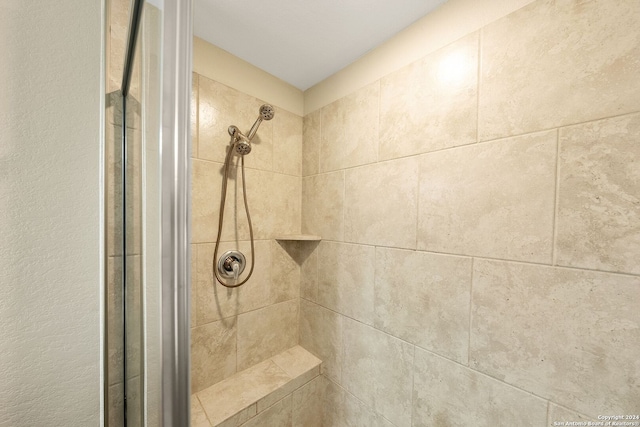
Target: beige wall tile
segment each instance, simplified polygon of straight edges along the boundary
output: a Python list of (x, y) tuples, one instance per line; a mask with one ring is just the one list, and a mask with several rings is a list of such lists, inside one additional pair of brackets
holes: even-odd
[(549, 402), (548, 415), (548, 419), (547, 424), (549, 427), (563, 425), (567, 424), (558, 424), (556, 423), (579, 422), (596, 422), (600, 420), (598, 420), (578, 413)]
[(320, 165), (320, 172), (332, 171), (348, 167), (375, 162), (377, 159), (379, 104), (380, 84), (376, 82), (336, 101), (322, 109), (321, 130)]
[(328, 308), (371, 325), (373, 324), (374, 295), (375, 247), (323, 241), (318, 248), (318, 267), (319, 271), (318, 282), (318, 303)]
[[(220, 203), (222, 178), (224, 169), (223, 164), (193, 159), (192, 164), (192, 235), (191, 239), (193, 243), (206, 243), (215, 242), (218, 229), (218, 219)], [(242, 200), (242, 179), (236, 179), (236, 168), (232, 167), (230, 178), (228, 182), (223, 229), (221, 240), (226, 241), (238, 239), (249, 239), (247, 220)]]
[[(273, 173), (249, 168), (246, 172), (248, 201), (253, 224), (255, 238), (262, 239), (271, 239), (278, 235), (299, 234), (301, 221), (301, 177)], [(242, 199), (237, 197), (239, 209), (244, 209)]]
[(540, 427), (546, 424), (547, 413), (547, 401), (453, 362), (416, 347), (413, 407), (413, 426), (505, 426)]
[(198, 158), (198, 104), (198, 81), (199, 75), (195, 71), (192, 75), (192, 85), (190, 110), (191, 136), (192, 141), (191, 156), (193, 158)]
[(477, 31), (448, 46), (428, 55), (424, 58), (381, 79), (379, 159), (388, 159), (423, 153), (449, 147), (476, 142), (477, 126), (478, 35)]
[(323, 401), (323, 426), (343, 426), (366, 427), (395, 427), (393, 424), (380, 415), (376, 413), (353, 395), (332, 381), (322, 377), (324, 382)]
[[(256, 415), (256, 407), (255, 402), (286, 384), (290, 380), (289, 376), (270, 360), (267, 360), (239, 373), (212, 386), (198, 393), (199, 400), (212, 425), (217, 425), (225, 420), (234, 421), (241, 420), (245, 421), (251, 416)], [(227, 425), (239, 425), (240, 423), (234, 423), (228, 422)]]
[(418, 249), (430, 251), (551, 263), (552, 248), (556, 159), (556, 131), (550, 131), (424, 155), (420, 161), (420, 199), (418, 229)]
[(317, 356), (322, 362), (323, 374), (337, 381), (341, 381), (342, 349), (342, 327), (343, 317), (335, 312), (303, 299), (300, 302), (300, 328), (299, 335), (300, 345), (304, 348)]
[(191, 422), (190, 427), (210, 427), (210, 424), (205, 412), (200, 403), (196, 395), (195, 394), (191, 396)]
[(297, 345), (289, 349), (272, 357), (273, 361), (290, 376), (294, 378), (298, 377), (310, 371), (317, 371), (322, 361), (316, 357), (301, 346)]
[(198, 266), (197, 257), (197, 245), (191, 243), (190, 248), (191, 251), (190, 268), (191, 279), (190, 283), (191, 303), (191, 312), (190, 327), (192, 328), (197, 325), (197, 321), (198, 289), (198, 275), (197, 264)]
[(306, 177), (302, 179), (302, 232), (321, 236), (324, 240), (344, 240), (344, 235), (345, 171), (336, 172)]
[(465, 258), (394, 249), (376, 248), (375, 297), (375, 327), (397, 337), (462, 363), (467, 363), (469, 335), (469, 323), (471, 280), (471, 258)]
[(268, 306), (261, 309), (238, 315), (238, 370), (245, 369), (296, 345), (298, 341), (298, 300), (289, 301)]
[[(270, 239), (279, 234), (294, 234), (300, 232), (301, 204), (301, 181), (299, 177), (245, 168), (247, 199), (253, 227), (254, 239)], [(223, 166), (222, 164), (198, 160), (194, 160), (192, 180), (192, 222), (193, 226), (192, 241), (196, 243), (215, 242), (217, 235)], [(222, 241), (249, 240), (249, 228), (244, 206), (241, 167), (233, 166), (230, 171), (230, 178), (228, 182), (222, 237)]]
[(271, 304), (290, 300), (299, 297), (300, 293), (300, 266), (296, 261), (279, 242), (275, 241), (271, 241), (271, 283), (268, 301)]
[(321, 110), (316, 110), (316, 111), (305, 116), (303, 122), (302, 163), (302, 175), (305, 176), (316, 174), (319, 172), (319, 161), (321, 137)]
[[(227, 322), (235, 322), (234, 317), (239, 314), (265, 306), (271, 293), (271, 246), (269, 241), (255, 241), (255, 248), (256, 263), (252, 276), (247, 283), (237, 288), (227, 288), (217, 282), (213, 274), (213, 259), (215, 244), (203, 244), (197, 245), (196, 285), (198, 298), (196, 305), (196, 323), (200, 325), (222, 319), (228, 319)], [(247, 265), (240, 279), (244, 280), (248, 275), (252, 259), (249, 241), (238, 244), (224, 242), (220, 245), (218, 257), (228, 250), (239, 249), (246, 257)]]
[(292, 427), (292, 397), (289, 395), (264, 411), (259, 413), (252, 419), (242, 425), (242, 427), (263, 427), (265, 426)]
[(298, 345), (290, 349), (275, 356), (270, 359), (280, 368), (291, 377), (290, 381), (273, 392), (258, 401), (257, 406), (259, 412), (271, 406), (275, 403), (293, 392), (320, 375), (320, 360)]
[(479, 111), (479, 134), (481, 140), (513, 135), (606, 117), (640, 110), (640, 87), (637, 83), (637, 77), (640, 72), (640, 25), (640, 4), (635, 0), (610, 1), (602, 0), (588, 2), (539, 0), (483, 28), (482, 33), (482, 58)]
[(345, 318), (343, 325), (343, 348), (344, 354), (342, 370), (342, 383), (346, 389), (393, 423), (398, 427), (411, 426), (411, 398), (413, 377), (412, 370), (414, 351), (414, 346), (353, 320)]
[[(199, 76), (199, 117), (198, 154), (200, 159), (223, 163), (231, 138), (228, 132), (228, 127), (234, 125), (239, 128), (241, 132), (247, 134), (250, 128), (257, 118), (259, 113), (259, 108), (264, 102), (203, 76)], [(262, 123), (255, 137), (252, 141), (252, 152), (246, 156), (246, 166), (269, 171), (273, 170), (273, 123), (275, 119)]]
[(273, 168), (274, 172), (298, 176), (302, 175), (302, 150), (303, 122), (301, 117), (291, 113), (282, 109), (278, 109), (273, 119)]
[(416, 223), (418, 199), (418, 158), (406, 158), (367, 166), (346, 171), (345, 200), (345, 240), (349, 242), (414, 249), (416, 245)]
[(640, 312), (637, 308), (640, 303), (640, 278), (604, 273), (496, 261), (476, 260), (474, 264), (470, 360), (471, 366), (499, 379), (590, 416), (608, 413), (638, 413), (640, 409), (640, 364), (637, 354), (637, 346), (628, 344), (640, 341)]
[(317, 302), (318, 288), (318, 252), (317, 247), (319, 244), (310, 245), (305, 243), (305, 245), (310, 252), (306, 258), (302, 261), (301, 270), (300, 295), (301, 297), (311, 301)]
[(217, 321), (191, 329), (191, 378), (192, 394), (200, 391), (236, 373), (236, 342), (237, 332), (235, 324), (228, 324), (222, 321)]
[(557, 262), (562, 265), (640, 274), (640, 115), (636, 114), (560, 129), (559, 200), (557, 226)]
[(322, 413), (323, 409), (322, 404), (323, 398), (322, 393), (324, 390), (322, 377), (319, 376), (292, 393), (292, 425), (295, 427), (323, 427), (322, 420)]

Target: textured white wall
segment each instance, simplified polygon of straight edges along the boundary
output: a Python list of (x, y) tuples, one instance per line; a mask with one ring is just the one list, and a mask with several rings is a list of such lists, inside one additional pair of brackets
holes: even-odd
[(100, 423), (100, 316), (102, 275), (101, 180), (101, 71), (102, 1), (69, 0), (62, 2), (34, 0), (2, 0), (0, 4), (0, 426), (94, 426)]

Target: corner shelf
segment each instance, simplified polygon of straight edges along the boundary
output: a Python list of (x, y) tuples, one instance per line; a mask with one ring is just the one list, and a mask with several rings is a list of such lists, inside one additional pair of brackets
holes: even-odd
[(292, 234), (290, 235), (282, 235), (274, 237), (275, 240), (288, 241), (320, 241), (322, 240), (321, 236), (305, 234)]

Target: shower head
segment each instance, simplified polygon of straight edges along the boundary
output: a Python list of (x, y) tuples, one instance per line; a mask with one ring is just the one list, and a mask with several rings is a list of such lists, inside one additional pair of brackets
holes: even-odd
[(274, 117), (275, 113), (274, 109), (270, 104), (265, 104), (260, 107), (259, 111), (259, 115), (257, 119), (251, 128), (247, 136), (247, 140), (251, 141), (255, 135), (261, 122), (264, 120), (270, 120)]
[(260, 112), (260, 117), (264, 120), (271, 120), (274, 116), (275, 112), (272, 106), (268, 104), (265, 104), (260, 107), (259, 114)]
[(235, 136), (236, 140), (235, 141), (234, 148), (237, 154), (241, 155), (245, 155), (250, 153), (252, 148), (249, 140), (241, 132), (237, 132)]

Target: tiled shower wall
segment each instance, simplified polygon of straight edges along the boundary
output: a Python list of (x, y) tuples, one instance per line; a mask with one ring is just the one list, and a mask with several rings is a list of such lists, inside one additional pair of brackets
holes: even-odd
[[(298, 325), (301, 252), (297, 244), (277, 241), (273, 237), (300, 232), (301, 214), (301, 178), (302, 118), (276, 106), (274, 119), (262, 123), (253, 142), (253, 150), (246, 157), (246, 185), (255, 241), (256, 264), (251, 281), (239, 288), (230, 290), (217, 283), (213, 276), (212, 261), (217, 232), (223, 165), (230, 137), (226, 129), (233, 124), (246, 133), (257, 118), (260, 105), (267, 103), (194, 72), (192, 100), (192, 288), (192, 392), (198, 392), (236, 373), (292, 347), (298, 343)], [(236, 158), (229, 182), (219, 257), (224, 251), (239, 248), (251, 263), (249, 234), (242, 196), (242, 175)], [(248, 273), (250, 264), (241, 278)]]
[(322, 235), (323, 241), (301, 266), (300, 344), (323, 359), (326, 382), (324, 425), (429, 426), (545, 426), (557, 421), (580, 421), (613, 414), (640, 414), (640, 115), (640, 3), (635, 0), (539, 0), (305, 117), (303, 147), (302, 232)]

